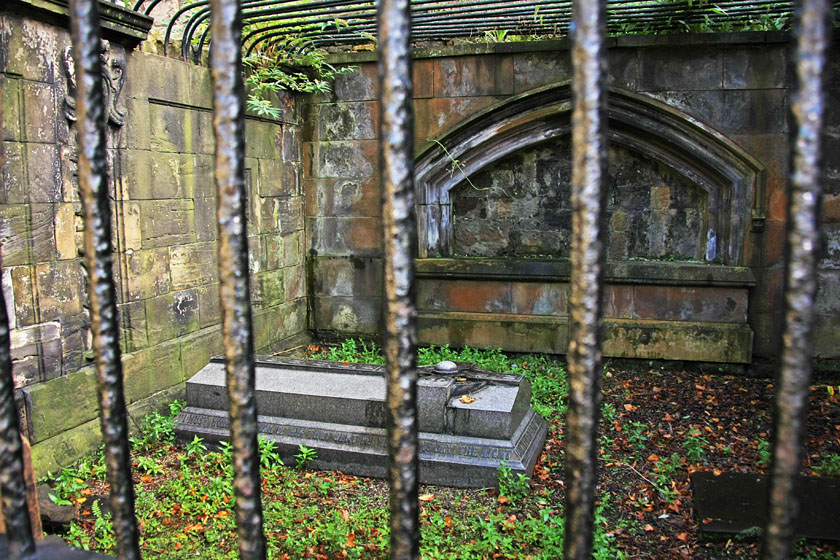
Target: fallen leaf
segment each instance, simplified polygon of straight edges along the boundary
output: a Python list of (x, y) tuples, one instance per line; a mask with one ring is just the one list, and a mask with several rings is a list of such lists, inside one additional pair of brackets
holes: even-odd
[(643, 529), (647, 532), (652, 532), (655, 530), (653, 526), (650, 524), (646, 524)]
[(352, 532), (347, 535), (347, 540), (345, 544), (345, 547), (350, 548), (352, 548), (356, 546), (355, 539), (355, 534), (356, 533)]
[(686, 532), (682, 532), (677, 535), (677, 539), (678, 539), (681, 541), (687, 541), (688, 539), (688, 535)]
[(637, 410), (638, 407), (632, 405), (632, 404), (627, 403), (623, 405), (623, 406), (626, 411), (631, 412)]
[(432, 494), (423, 494), (418, 497), (419, 501), (426, 502), (428, 502), (434, 499), (434, 495)]
[(702, 524), (708, 524), (714, 521), (714, 518), (709, 517), (707, 518), (702, 519)]
[(660, 458), (657, 454), (653, 453), (654, 454), (649, 455), (647, 459), (650, 462), (655, 462), (659, 460)]
[(504, 495), (499, 495), (499, 497), (497, 499), (498, 503), (503, 504), (507, 503), (510, 501), (508, 497)]
[(667, 413), (662, 417), (662, 421), (669, 422), (675, 422), (676, 420), (668, 413)]
[(459, 399), (462, 403), (467, 404), (469, 404), (473, 402), (475, 402), (476, 399), (468, 395), (464, 395)]

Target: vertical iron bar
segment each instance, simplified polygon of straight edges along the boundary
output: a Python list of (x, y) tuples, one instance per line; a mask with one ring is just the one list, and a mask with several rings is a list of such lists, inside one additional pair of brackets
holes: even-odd
[(797, 89), (794, 95), (792, 111), (797, 130), (792, 155), (793, 170), (791, 174), (786, 253), (785, 325), (782, 340), (781, 368), (776, 390), (774, 444), (768, 502), (768, 516), (761, 556), (765, 560), (780, 560), (792, 557), (794, 534), (799, 513), (798, 478), (804, 456), (803, 442), (808, 414), (809, 387), (812, 370), (814, 305), (817, 287), (816, 275), (820, 238), (819, 214), (822, 194), (821, 175), (821, 132), (826, 106), (823, 79), (831, 30), (831, 7), (828, 0), (803, 0), (799, 6), (799, 16), (795, 32)]
[[(14, 381), (11, 362), (9, 325), (4, 294), (0, 291), (0, 494), (3, 498), (0, 502), (0, 513), (5, 521), (11, 558), (15, 560), (32, 554), (36, 551), (26, 499), (23, 453), (18, 415), (14, 394)], [(0, 169), (5, 164), (5, 158), (3, 139), (3, 101), (0, 97)], [(2, 266), (2, 255), (0, 255), (0, 266)]]
[(106, 153), (106, 108), (103, 81), (103, 69), (98, 4), (95, 0), (71, 0), (69, 5), (77, 87), (76, 109), (77, 115), (78, 174), (85, 219), (84, 240), (86, 265), (88, 269), (93, 343), (96, 354), (96, 367), (101, 429), (104, 443), (114, 527), (120, 559), (140, 559), (139, 537), (134, 510), (134, 489), (132, 480), (126, 405), (124, 396), (116, 294), (113, 278), (113, 253)]
[(607, 94), (605, 86), (605, 70), (606, 2), (602, 0), (575, 0), (573, 4), (572, 43), (573, 82), (572, 145), (572, 182), (573, 238), (572, 251), (570, 337), (567, 359), (570, 382), (570, 401), (567, 414), (566, 447), (567, 506), (564, 554), (567, 560), (591, 559), (593, 536), (594, 503), (597, 480), (597, 432), (601, 398), (600, 380), (602, 371), (602, 284), (605, 261), (604, 211), (607, 186)]
[(417, 386), (417, 349), (415, 263), (417, 236), (414, 202), (412, 81), (410, 51), (410, 0), (380, 0), (378, 7), (380, 104), (380, 168), (382, 191), (382, 211), (384, 250), (384, 351), (386, 359), (388, 412), (387, 419), (389, 453), (388, 474), (390, 489), (390, 558), (404, 560), (419, 558)]
[(255, 397), (255, 370), (253, 360), (253, 341), (249, 278), (246, 211), (247, 201), (245, 178), (244, 89), (241, 56), (242, 13), (239, 0), (211, 0), (211, 41), (210, 58), (214, 97), (215, 177), (218, 195), (218, 259), (223, 326), (223, 337), (230, 422), (230, 435), (233, 448), (234, 486), (240, 557), (246, 560), (263, 560), (266, 554), (260, 486), (257, 415)]

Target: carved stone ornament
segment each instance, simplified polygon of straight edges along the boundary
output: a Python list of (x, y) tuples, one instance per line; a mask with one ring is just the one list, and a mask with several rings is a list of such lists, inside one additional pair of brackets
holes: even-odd
[[(124, 85), (125, 77), (125, 63), (120, 56), (110, 55), (110, 42), (102, 40), (102, 71), (104, 80), (106, 105), (109, 125), (120, 127), (124, 124), (126, 109), (118, 106), (118, 100)], [(72, 52), (72, 47), (68, 47), (64, 50), (63, 57), (65, 75), (67, 82), (67, 93), (65, 97), (64, 109), (66, 118), (72, 122), (76, 121), (75, 97), (77, 89), (74, 62)]]

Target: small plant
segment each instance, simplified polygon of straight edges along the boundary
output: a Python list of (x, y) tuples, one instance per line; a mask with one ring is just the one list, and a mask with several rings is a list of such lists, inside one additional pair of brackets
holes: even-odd
[(708, 440), (702, 436), (702, 432), (696, 428), (692, 427), (689, 432), (690, 434), (682, 444), (686, 455), (689, 461), (696, 463), (701, 462), (705, 454), (705, 446), (708, 445)]
[(602, 407), (602, 418), (609, 428), (613, 429), (616, 415), (616, 409), (614, 403), (605, 403)]
[(509, 499), (512, 504), (526, 497), (530, 491), (530, 480), (522, 473), (513, 473), (512, 468), (508, 466), (506, 462), (502, 461), (498, 469), (499, 489), (499, 493)]
[(93, 500), (91, 508), (95, 517), (94, 526), (94, 537), (97, 541), (97, 545), (100, 550), (113, 550), (116, 546), (116, 540), (113, 529), (113, 525), (110, 513), (104, 514), (102, 512), (98, 500)]
[(633, 421), (626, 427), (627, 439), (628, 443), (634, 451), (637, 460), (640, 459), (645, 449), (648, 438), (649, 427), (647, 424), (637, 421)]
[(47, 479), (52, 480), (54, 493), (49, 494), (50, 499), (55, 503), (59, 505), (72, 505), (71, 498), (77, 497), (83, 489), (87, 488), (87, 485), (81, 477), (81, 473), (77, 470), (69, 467), (62, 467), (57, 476), (53, 477), (51, 473), (47, 473)]
[(200, 456), (207, 452), (207, 446), (203, 443), (204, 439), (199, 437), (200, 436), (195, 435), (192, 441), (186, 445), (186, 456)]
[(165, 469), (159, 462), (152, 457), (143, 455), (136, 458), (136, 466), (145, 473), (151, 475), (159, 475), (163, 473)]
[(819, 465), (814, 467), (814, 472), (821, 476), (840, 476), (840, 454), (834, 453), (824, 457)]
[(270, 469), (277, 465), (282, 465), (284, 464), (279, 455), (276, 442), (260, 435), (258, 438), (259, 451), (261, 467), (265, 469)]
[(765, 468), (769, 467), (771, 458), (771, 454), (770, 443), (766, 440), (762, 439), (758, 441), (757, 446), (758, 459), (756, 465), (761, 468)]
[(294, 455), (296, 459), (296, 470), (302, 470), (306, 468), (310, 462), (317, 459), (317, 454), (316, 450), (308, 447), (303, 444), (299, 444), (299, 453)]

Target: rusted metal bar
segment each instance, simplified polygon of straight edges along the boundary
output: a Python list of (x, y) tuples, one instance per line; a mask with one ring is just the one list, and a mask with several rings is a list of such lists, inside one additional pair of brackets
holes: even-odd
[(246, 210), (247, 198), (245, 179), (244, 89), (241, 53), (242, 15), (239, 0), (211, 0), (211, 23), (213, 40), (211, 44), (210, 57), (214, 104), (215, 158), (215, 177), (218, 195), (218, 260), (223, 329), (223, 337), (234, 471), (234, 486), (240, 557), (246, 560), (260, 560), (266, 557), (266, 545), (262, 527), (263, 517), (260, 494), (260, 466), (257, 436), (258, 432), (255, 395), (255, 370), (253, 362), (253, 341), (249, 278)]
[[(18, 418), (17, 408), (15, 404), (10, 345), (9, 325), (4, 295), (0, 289), (0, 493), (2, 497), (0, 509), (5, 521), (9, 550), (12, 560), (20, 559), (33, 554), (35, 550), (35, 546), (26, 498), (23, 451)], [(2, 121), (2, 101), (0, 101), (0, 124)], [(0, 164), (2, 164), (2, 153), (0, 153)]]
[(113, 254), (106, 149), (107, 112), (102, 78), (103, 68), (101, 38), (97, 0), (71, 0), (69, 6), (77, 88), (76, 107), (77, 117), (78, 173), (85, 222), (84, 239), (85, 257), (89, 278), (92, 335), (95, 353), (100, 419), (108, 478), (111, 487), (110, 498), (113, 515), (113, 523), (120, 559), (140, 559), (139, 537), (134, 510), (134, 490), (132, 481), (126, 405), (124, 397), (116, 293), (113, 277)]
[(601, 346), (603, 319), (602, 307), (603, 277), (605, 265), (605, 235), (604, 220), (607, 184), (607, 94), (605, 83), (606, 2), (602, 0), (576, 0), (573, 5), (572, 62), (573, 66), (572, 159), (572, 184), (573, 230), (570, 305), (570, 340), (567, 356), (570, 385), (566, 435), (566, 472), (567, 488), (566, 537), (563, 551), (567, 560), (591, 559), (593, 535), (594, 501), (597, 482), (597, 432), (601, 398), (602, 351)]
[(417, 367), (417, 327), (415, 265), (414, 260), (417, 250), (417, 230), (414, 205), (412, 80), (410, 50), (410, 0), (381, 0), (378, 5), (380, 106), (380, 164), (384, 250), (384, 335), (383, 349), (386, 359), (387, 385), (388, 477), (390, 488), (390, 559), (411, 560), (419, 557), (418, 479)]
[(762, 549), (762, 559), (767, 560), (780, 560), (792, 557), (794, 534), (799, 512), (797, 484), (804, 456), (804, 440), (808, 411), (809, 387), (812, 370), (814, 305), (817, 287), (816, 271), (819, 258), (822, 154), (821, 134), (826, 106), (823, 78), (831, 32), (831, 6), (829, 0), (804, 0), (799, 7), (795, 34), (796, 48), (795, 54), (797, 85), (792, 109), (796, 130), (792, 153), (793, 168), (790, 183), (785, 290), (785, 323), (782, 339), (781, 368), (776, 390), (774, 442), (768, 503), (768, 517)]

